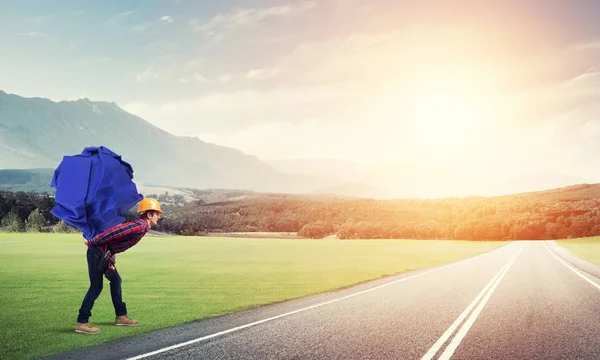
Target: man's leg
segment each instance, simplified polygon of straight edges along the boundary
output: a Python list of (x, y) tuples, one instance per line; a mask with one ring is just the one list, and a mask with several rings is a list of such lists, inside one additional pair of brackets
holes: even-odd
[(90, 281), (90, 286), (82, 302), (82, 303), (77, 320), (76, 332), (87, 333), (96, 333), (100, 331), (98, 328), (91, 327), (89, 324), (89, 318), (92, 315), (91, 311), (95, 301), (99, 296), (103, 287), (103, 275), (97, 267), (97, 263), (101, 254), (100, 250), (96, 248), (90, 247), (87, 251), (88, 274)]
[(116, 266), (109, 279), (110, 283), (110, 288), (112, 301), (115, 311), (116, 316), (122, 316), (127, 314), (126, 303), (122, 301), (122, 290), (121, 283), (122, 285), (122, 280), (116, 268)]
[(139, 325), (139, 322), (128, 317), (127, 316), (127, 312), (126, 303), (122, 301), (122, 280), (116, 268), (116, 266), (109, 279), (110, 283), (111, 294), (113, 305), (115, 309), (116, 318), (115, 323), (116, 325), (125, 326), (135, 326)]

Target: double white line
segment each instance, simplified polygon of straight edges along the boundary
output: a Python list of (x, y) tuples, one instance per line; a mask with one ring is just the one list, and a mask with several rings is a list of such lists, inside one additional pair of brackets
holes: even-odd
[[(492, 294), (506, 273), (523, 249), (523, 245), (518, 252), (514, 255), (484, 288), (473, 301), (429, 350), (420, 360), (430, 360), (436, 355), (451, 336), (469, 314), (471, 314), (458, 331), (439, 358), (445, 360), (450, 359), (490, 298)], [(477, 306), (473, 312), (470, 311)]]

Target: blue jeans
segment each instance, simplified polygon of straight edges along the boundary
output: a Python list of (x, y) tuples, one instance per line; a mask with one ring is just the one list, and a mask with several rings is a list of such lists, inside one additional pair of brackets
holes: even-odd
[[(96, 247), (88, 247), (87, 254), (88, 271), (90, 282), (90, 286), (83, 300), (77, 319), (77, 323), (87, 323), (92, 315), (91, 311), (95, 301), (101, 293), (103, 288), (103, 281), (104, 275), (98, 267), (97, 265), (103, 253)], [(115, 271), (110, 278), (110, 288), (112, 301), (115, 309), (116, 316), (121, 316), (127, 314), (126, 304), (122, 301), (121, 278), (115, 267)]]

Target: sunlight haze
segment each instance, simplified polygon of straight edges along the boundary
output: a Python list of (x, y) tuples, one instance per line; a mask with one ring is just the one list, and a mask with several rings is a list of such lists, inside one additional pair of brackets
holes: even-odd
[[(203, 2), (181, 0), (140, 2), (118, 1), (85, 4), (74, 1), (45, 2), (23, 1), (0, 4), (0, 90), (28, 97), (45, 97), (56, 101), (83, 98), (117, 103), (122, 108), (175, 135), (198, 137), (204, 141), (235, 148), (266, 161), (290, 159), (333, 159), (372, 166), (442, 170), (463, 174), (478, 183), (498, 178), (511, 179), (538, 173), (554, 173), (591, 182), (600, 182), (600, 21), (600, 1), (401, 1), (381, 0), (291, 1), (235, 1)], [(466, 181), (456, 194), (468, 195), (472, 184)], [(448, 194), (439, 184), (431, 190), (431, 196)], [(494, 193), (480, 188), (477, 194)]]

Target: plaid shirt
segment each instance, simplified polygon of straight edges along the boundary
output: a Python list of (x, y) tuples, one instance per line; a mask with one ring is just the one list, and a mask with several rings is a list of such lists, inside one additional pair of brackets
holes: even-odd
[(98, 246), (105, 249), (102, 251), (110, 250), (112, 254), (123, 252), (130, 248), (138, 243), (148, 230), (148, 224), (146, 220), (142, 219), (136, 219), (138, 220), (122, 223), (111, 228), (98, 235), (88, 242), (88, 246)]

